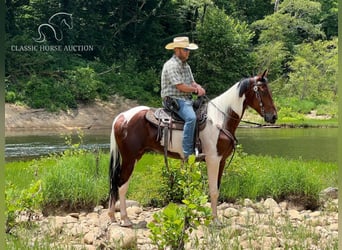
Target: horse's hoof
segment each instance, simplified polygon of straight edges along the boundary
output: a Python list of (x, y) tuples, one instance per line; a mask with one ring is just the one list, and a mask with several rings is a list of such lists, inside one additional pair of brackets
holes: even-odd
[(113, 212), (108, 212), (108, 215), (110, 219), (111, 223), (116, 223), (117, 222), (115, 217), (115, 213)]
[(216, 217), (214, 217), (211, 222), (210, 225), (217, 228), (223, 228), (224, 226), (224, 224)]
[(133, 225), (133, 223), (127, 218), (123, 219), (122, 218), (120, 225), (122, 227), (132, 227)]

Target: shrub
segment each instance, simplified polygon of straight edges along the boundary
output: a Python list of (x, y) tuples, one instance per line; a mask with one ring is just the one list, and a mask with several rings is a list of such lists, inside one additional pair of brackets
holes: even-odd
[(211, 217), (211, 209), (205, 206), (208, 200), (207, 196), (203, 191), (204, 184), (202, 180), (201, 172), (199, 169), (199, 163), (195, 163), (195, 157), (193, 156), (189, 158), (189, 163), (185, 163), (180, 171), (179, 180), (176, 181), (182, 190), (184, 196), (182, 200), (183, 206), (176, 205), (175, 203), (171, 203), (160, 212), (153, 215), (154, 220), (148, 224), (148, 228), (152, 231), (150, 237), (153, 243), (158, 246), (158, 249), (165, 249), (169, 247), (172, 249), (184, 249), (184, 245), (189, 241), (191, 232), (202, 224), (208, 225)]
[(89, 102), (94, 101), (97, 96), (97, 90), (101, 87), (101, 83), (97, 78), (95, 72), (92, 68), (86, 67), (77, 67), (76, 69), (68, 71), (67, 74), (67, 83), (73, 94), (75, 99), (81, 101), (85, 102)]
[(76, 107), (76, 102), (73, 95), (68, 87), (65, 82), (57, 81), (53, 78), (44, 78), (33, 75), (28, 82), (25, 89), (25, 95), (29, 106), (33, 108), (45, 108), (52, 111), (55, 111), (59, 109), (66, 109), (70, 107)]
[(7, 183), (5, 193), (5, 202), (6, 208), (5, 212), (6, 224), (6, 232), (9, 233), (13, 228), (16, 224), (16, 216), (22, 212), (26, 212), (28, 216), (29, 220), (30, 220), (33, 213), (38, 208), (42, 201), (43, 197), (41, 187), (41, 181), (39, 180), (35, 182), (32, 182), (30, 186), (26, 189), (19, 191), (13, 183)]

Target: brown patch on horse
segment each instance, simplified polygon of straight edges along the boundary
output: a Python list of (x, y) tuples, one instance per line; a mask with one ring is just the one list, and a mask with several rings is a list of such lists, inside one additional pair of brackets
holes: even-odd
[[(219, 156), (222, 156), (219, 166), (218, 181), (217, 185), (218, 189), (220, 187), (221, 179), (224, 169), (226, 161), (226, 160), (231, 154), (235, 147), (236, 141), (234, 140), (236, 139), (229, 136), (225, 133), (222, 131), (220, 131), (219, 136), (216, 147), (217, 147), (217, 152)], [(236, 128), (238, 127), (240, 120), (239, 116), (233, 111), (231, 109), (228, 113), (228, 117), (232, 118), (227, 120), (225, 128), (234, 136)]]

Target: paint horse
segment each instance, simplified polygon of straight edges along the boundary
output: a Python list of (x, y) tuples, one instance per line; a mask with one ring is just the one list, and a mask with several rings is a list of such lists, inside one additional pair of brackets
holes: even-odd
[[(207, 168), (212, 215), (215, 220), (217, 220), (217, 206), (221, 179), (227, 157), (231, 154), (235, 146), (235, 132), (243, 116), (245, 110), (248, 106), (256, 110), (264, 119), (268, 123), (275, 123), (277, 117), (277, 113), (268, 84), (267, 75), (267, 70), (261, 75), (242, 79), (221, 95), (208, 102), (206, 127), (199, 134)], [(164, 143), (158, 134), (158, 128), (150, 123), (145, 117), (146, 113), (152, 109), (150, 107), (142, 106), (138, 106), (119, 114), (113, 121), (111, 137), (110, 162), (110, 170), (109, 168), (110, 179), (109, 216), (112, 222), (116, 222), (115, 215), (115, 204), (119, 197), (120, 204), (121, 226), (131, 226), (132, 224), (127, 215), (126, 206), (126, 195), (128, 188), (130, 178), (136, 162), (142, 157), (144, 153), (151, 150), (160, 153), (164, 153)], [(182, 130), (172, 130), (172, 144), (168, 145), (168, 149), (167, 156), (180, 159), (183, 157), (182, 146)]]

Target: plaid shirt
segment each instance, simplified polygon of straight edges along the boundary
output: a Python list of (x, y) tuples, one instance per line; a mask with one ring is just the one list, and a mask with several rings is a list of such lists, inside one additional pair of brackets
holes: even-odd
[(180, 99), (187, 99), (191, 98), (191, 94), (179, 91), (176, 87), (177, 84), (185, 84), (190, 85), (194, 82), (194, 78), (190, 66), (185, 62), (183, 63), (179, 58), (174, 55), (164, 64), (162, 71), (161, 78), (161, 97), (163, 98), (167, 96)]

